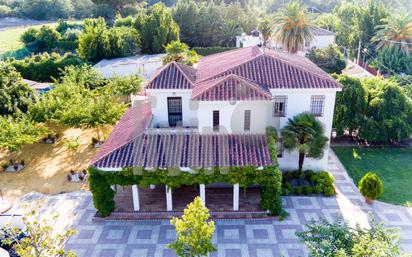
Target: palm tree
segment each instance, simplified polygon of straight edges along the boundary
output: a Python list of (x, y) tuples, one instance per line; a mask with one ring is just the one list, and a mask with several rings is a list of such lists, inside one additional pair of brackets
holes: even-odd
[(273, 29), (273, 27), (269, 18), (265, 17), (261, 22), (258, 28), (261, 33), (262, 33), (263, 37), (263, 46), (267, 46), (266, 45), (268, 41), (272, 35)]
[(283, 8), (275, 15), (274, 24), (275, 29), (274, 34), (276, 42), (283, 45), (286, 50), (292, 53), (296, 53), (304, 47), (305, 43), (309, 43), (313, 41), (314, 37), (313, 35), (314, 21), (313, 17), (297, 2), (292, 2)]
[(222, 39), (219, 44), (223, 44), (227, 47), (234, 44), (234, 40), (236, 39), (236, 36), (240, 35), (243, 31), (243, 30), (239, 24), (232, 20), (227, 20), (222, 26)]
[(378, 42), (377, 47), (378, 49), (386, 46), (398, 48), (400, 50), (405, 54), (408, 54), (412, 49), (412, 17), (408, 14), (400, 14), (383, 19), (381, 20), (385, 23), (376, 27), (378, 29), (377, 33), (373, 39), (376, 42)]
[(293, 117), (293, 119), (289, 119), (287, 124), (282, 130), (282, 136), (285, 148), (291, 151), (297, 149), (299, 152), (299, 171), (302, 171), (304, 160), (306, 156), (313, 158), (321, 158), (323, 155), (323, 151), (326, 144), (328, 138), (324, 136), (324, 130), (323, 126), (312, 114), (308, 113), (302, 113)]

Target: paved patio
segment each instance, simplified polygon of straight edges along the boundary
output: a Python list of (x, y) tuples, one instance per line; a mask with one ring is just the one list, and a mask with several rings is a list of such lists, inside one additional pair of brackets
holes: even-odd
[[(307, 250), (295, 236), (295, 232), (303, 230), (303, 225), (313, 218), (325, 217), (330, 220), (339, 214), (337, 202), (334, 197), (330, 198), (314, 197), (284, 197), (284, 208), (291, 214), (285, 221), (278, 221), (269, 219), (257, 220), (216, 220), (216, 231), (213, 239), (218, 251), (210, 256), (223, 257), (265, 257), (288, 256), (292, 257), (307, 256)], [(117, 221), (91, 222), (92, 217), (95, 213), (90, 196), (86, 196), (83, 205), (87, 207), (78, 211), (76, 228), (78, 232), (67, 245), (67, 249), (74, 249), (79, 257), (88, 256), (95, 257), (99, 256), (116, 257), (148, 257), (175, 256), (172, 251), (166, 248), (166, 244), (172, 242), (175, 237), (174, 227), (166, 220), (134, 221)]]
[[(303, 229), (304, 224), (308, 223), (312, 218), (317, 219), (321, 217), (331, 220), (340, 214), (353, 224), (358, 223), (364, 226), (368, 226), (367, 218), (368, 212), (373, 213), (378, 221), (384, 221), (387, 226), (400, 228), (402, 248), (406, 251), (412, 253), (412, 212), (410, 208), (383, 203), (377, 201), (372, 206), (366, 205), (352, 181), (335, 155), (331, 153), (329, 160), (329, 169), (335, 176), (338, 193), (336, 197), (300, 197), (292, 196), (283, 198), (283, 206), (291, 214), (285, 221), (279, 221), (266, 219), (260, 220), (216, 220), (216, 231), (213, 239), (218, 251), (210, 256), (219, 257), (253, 257), (288, 256), (292, 257), (307, 256), (308, 252), (306, 248), (295, 236), (295, 232)], [(135, 221), (117, 221), (93, 222), (91, 218), (95, 215), (91, 194), (85, 191), (78, 191), (69, 193), (50, 196), (35, 193), (31, 193), (19, 199), (23, 203), (32, 203), (34, 208), (39, 205), (33, 201), (39, 199), (43, 202), (41, 211), (46, 218), (55, 211), (61, 213), (55, 227), (59, 229), (69, 226), (76, 228), (78, 232), (68, 243), (66, 247), (75, 251), (78, 256), (97, 257), (103, 256), (112, 257), (149, 257), (174, 256), (172, 251), (166, 248), (166, 244), (172, 242), (175, 236), (174, 229), (167, 220)], [(11, 212), (16, 213), (19, 208), (17, 204)]]

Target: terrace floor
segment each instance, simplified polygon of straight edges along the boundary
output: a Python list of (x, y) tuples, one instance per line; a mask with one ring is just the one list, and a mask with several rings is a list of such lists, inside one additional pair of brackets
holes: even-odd
[[(157, 212), (166, 211), (166, 197), (165, 186), (159, 184), (155, 189), (143, 188), (139, 187), (140, 211), (143, 212)], [(206, 206), (212, 211), (233, 211), (233, 188), (210, 188), (206, 187)], [(172, 193), (173, 203), (173, 210), (178, 212), (183, 211), (190, 202), (197, 196), (199, 196), (199, 190), (198, 186), (183, 186), (179, 188), (173, 189)], [(261, 197), (259, 188), (249, 188), (245, 190), (240, 189), (239, 198), (239, 211), (264, 211), (260, 206)], [(117, 192), (115, 197), (116, 207), (115, 211), (120, 212), (132, 212), (133, 208), (132, 191), (131, 186), (117, 186)]]

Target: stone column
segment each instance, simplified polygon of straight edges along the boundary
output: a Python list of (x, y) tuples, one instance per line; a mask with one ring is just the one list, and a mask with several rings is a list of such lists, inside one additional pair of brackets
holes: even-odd
[(140, 210), (140, 206), (139, 193), (137, 185), (132, 185), (132, 191), (133, 205), (134, 211), (138, 211)]
[(172, 189), (170, 188), (166, 185), (165, 187), (166, 189), (166, 197), (167, 211), (171, 211), (173, 210), (172, 195)]
[(206, 197), (205, 188), (205, 184), (201, 184), (199, 185), (200, 193), (200, 197), (204, 205), (205, 207), (206, 205)]
[(238, 211), (239, 209), (239, 184), (234, 184), (233, 187), (233, 209), (234, 211)]

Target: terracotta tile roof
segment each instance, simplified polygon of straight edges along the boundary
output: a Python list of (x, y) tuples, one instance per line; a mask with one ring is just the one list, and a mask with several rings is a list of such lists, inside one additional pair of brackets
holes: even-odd
[(192, 99), (196, 100), (205, 101), (218, 101), (235, 100), (239, 101), (244, 100), (271, 100), (272, 96), (268, 88), (255, 83), (252, 81), (245, 79), (233, 74), (227, 76), (215, 79), (209, 80), (199, 83), (193, 88), (192, 93)]
[[(267, 49), (264, 50), (258, 47), (250, 47), (232, 51), (221, 57), (222, 62), (219, 61), (219, 56), (214, 56), (211, 63), (209, 59), (204, 62), (200, 62), (198, 67), (196, 84), (206, 80), (213, 79), (231, 74), (235, 74), (246, 79), (253, 81), (258, 84), (263, 85), (271, 89), (274, 88), (291, 89), (298, 88), (341, 88), (340, 84), (330, 76), (306, 58), (301, 56)], [(223, 63), (223, 67), (217, 65), (212, 63)]]
[(189, 66), (175, 62), (171, 62), (155, 72), (152, 78), (146, 86), (146, 89), (191, 89), (195, 80), (195, 69)]
[(254, 166), (267, 166), (272, 165), (272, 163), (267, 146), (265, 135), (248, 134), (230, 135), (213, 134), (209, 135), (203, 135), (192, 133), (180, 134), (171, 133), (167, 134), (144, 134), (140, 136), (133, 141), (126, 144), (107, 155), (93, 164), (96, 168), (112, 168), (135, 167), (155, 168), (178, 167), (188, 167), (192, 168), (207, 167)]
[(101, 147), (98, 153), (94, 157), (91, 161), (92, 165), (102, 159), (112, 154), (117, 150), (125, 145), (130, 142), (134, 142), (132, 141), (139, 136), (141, 136), (151, 121), (152, 115), (150, 103), (146, 102), (141, 102), (135, 107), (130, 107), (127, 111), (122, 117), (111, 133), (109, 137)]

